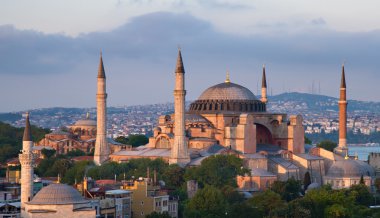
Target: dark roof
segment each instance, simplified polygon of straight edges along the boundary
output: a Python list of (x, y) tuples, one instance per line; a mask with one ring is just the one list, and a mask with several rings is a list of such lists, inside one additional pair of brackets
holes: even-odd
[(105, 77), (105, 73), (102, 57), (102, 53), (100, 53), (100, 59), (98, 71), (98, 78), (105, 78), (106, 76)]
[(185, 72), (183, 63), (182, 58), (181, 51), (179, 48), (178, 53), (178, 55), (177, 60), (175, 73), (182, 73), (184, 74)]
[(262, 82), (262, 88), (267, 88), (266, 76), (265, 69), (265, 64), (263, 67)]
[(344, 65), (343, 63), (342, 68), (341, 83), (341, 88), (346, 88), (345, 72)]
[(24, 132), (23, 137), (23, 141), (32, 141), (31, 130), (29, 118), (29, 113), (27, 113), (26, 116), (26, 120)]

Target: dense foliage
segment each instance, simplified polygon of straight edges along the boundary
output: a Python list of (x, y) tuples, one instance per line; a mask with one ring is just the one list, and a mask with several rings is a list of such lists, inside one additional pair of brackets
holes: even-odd
[(132, 147), (136, 147), (147, 144), (149, 141), (149, 139), (144, 135), (131, 135), (127, 137), (128, 138), (121, 136), (118, 137), (114, 140), (120, 143), (128, 145), (132, 145)]
[[(0, 123), (0, 164), (4, 164), (8, 159), (12, 158), (17, 157), (22, 147), (22, 140), (24, 129), (25, 128), (17, 128), (5, 123), (1, 122)], [(50, 132), (48, 129), (43, 129), (32, 125), (31, 128), (33, 140), (34, 142), (41, 140), (45, 135), (46, 134)]]
[(336, 147), (337, 147), (337, 143), (334, 142), (329, 140), (324, 140), (317, 144), (317, 147), (324, 148), (326, 150), (333, 152)]
[[(330, 186), (324, 186), (319, 189), (308, 190), (305, 194), (302, 183), (292, 178), (287, 181), (276, 181), (269, 190), (259, 193), (255, 193), (252, 198), (247, 199), (236, 190), (236, 176), (248, 173), (248, 169), (244, 169), (242, 160), (233, 155), (221, 155), (211, 156), (203, 160), (200, 166), (183, 168), (176, 165), (168, 165), (163, 159), (134, 159), (124, 163), (109, 162), (99, 166), (94, 165), (93, 162), (85, 161), (72, 163), (69, 157), (57, 155), (43, 160), (36, 171), (47, 176), (54, 176), (61, 174), (63, 182), (71, 184), (75, 182), (81, 182), (85, 174), (95, 179), (114, 179), (116, 174), (117, 180), (145, 177), (149, 171), (149, 177), (153, 178), (153, 172), (157, 171), (157, 179), (165, 182), (170, 195), (180, 198), (179, 206), (179, 217), (207, 217), (211, 218), (216, 217), (287, 217), (291, 218), (306, 217), (312, 218), (329, 217), (376, 217), (380, 215), (379, 211), (367, 207), (374, 203), (374, 199), (366, 186), (362, 184), (356, 185), (348, 189), (332, 190)], [(187, 199), (186, 182), (195, 178), (199, 183), (200, 188), (193, 198)], [(167, 214), (152, 213), (147, 217), (168, 217)], [(309, 183), (310, 178), (306, 175), (304, 181)]]

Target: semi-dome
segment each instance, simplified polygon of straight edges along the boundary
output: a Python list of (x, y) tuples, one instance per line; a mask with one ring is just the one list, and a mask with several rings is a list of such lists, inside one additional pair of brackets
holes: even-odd
[(199, 100), (258, 100), (254, 94), (248, 89), (240, 85), (233, 83), (229, 82), (225, 82), (210, 87), (203, 92), (198, 99)]
[(55, 205), (70, 204), (83, 203), (87, 203), (88, 201), (83, 198), (77, 190), (70, 186), (65, 184), (55, 183), (53, 183), (41, 189), (33, 198), (28, 204), (37, 205)]
[(201, 114), (206, 113), (210, 113), (249, 112), (266, 112), (266, 104), (257, 99), (255, 95), (248, 89), (240, 85), (230, 82), (228, 78), (224, 83), (217, 84), (208, 88), (201, 94), (199, 98), (190, 105), (189, 113), (196, 113)]
[(337, 178), (337, 177), (341, 178), (346, 177), (355, 177), (368, 176), (372, 177), (376, 175), (373, 168), (365, 162), (358, 160), (346, 159), (348, 160), (336, 160), (331, 166), (326, 175), (328, 177)]

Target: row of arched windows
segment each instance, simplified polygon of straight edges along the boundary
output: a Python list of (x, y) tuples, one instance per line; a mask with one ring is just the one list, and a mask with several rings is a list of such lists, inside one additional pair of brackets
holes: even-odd
[(240, 111), (245, 112), (243, 111), (250, 112), (265, 112), (266, 110), (266, 105), (263, 103), (259, 101), (240, 102), (232, 101), (196, 101), (190, 105), (190, 111)]

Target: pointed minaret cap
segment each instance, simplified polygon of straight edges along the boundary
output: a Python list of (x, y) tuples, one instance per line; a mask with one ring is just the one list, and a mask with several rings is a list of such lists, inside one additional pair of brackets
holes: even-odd
[(265, 69), (265, 64), (263, 64), (263, 68), (262, 81), (262, 88), (267, 88), (266, 76)]
[(228, 70), (227, 70), (226, 74), (226, 78), (225, 83), (230, 83), (230, 74)]
[(345, 75), (344, 63), (342, 64), (342, 68), (341, 83), (341, 87), (339, 88), (346, 88), (346, 84)]
[(179, 46), (178, 49), (178, 55), (177, 60), (175, 73), (180, 73), (184, 74), (185, 72), (183, 64), (181, 52), (181, 48)]
[(106, 76), (105, 77), (105, 73), (102, 57), (102, 51), (100, 51), (100, 59), (98, 71), (98, 78), (105, 78)]
[(31, 130), (29, 118), (29, 112), (26, 112), (26, 120), (24, 132), (23, 137), (23, 141), (32, 141), (31, 132)]

